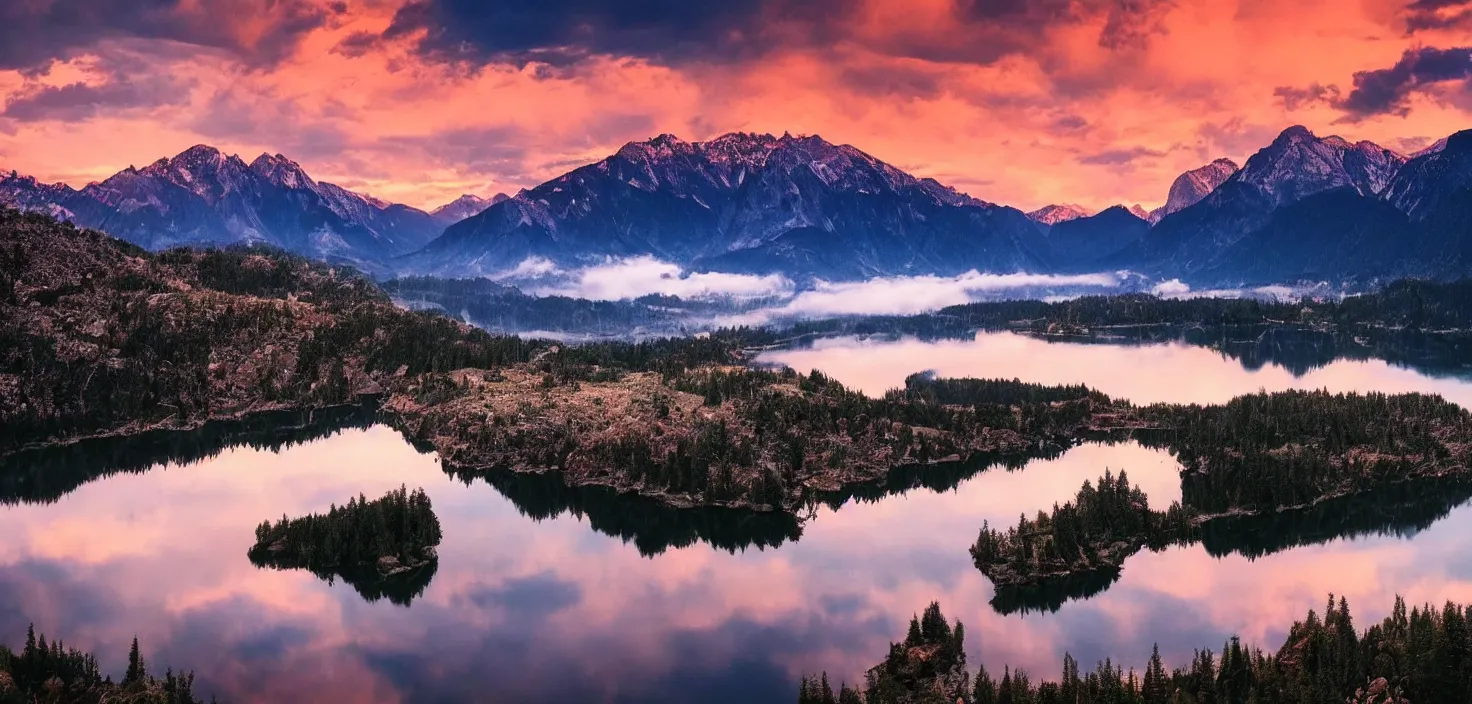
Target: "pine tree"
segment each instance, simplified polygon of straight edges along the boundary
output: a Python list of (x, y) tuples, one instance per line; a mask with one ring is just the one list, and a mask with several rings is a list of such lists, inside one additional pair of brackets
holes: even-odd
[(129, 664), (122, 683), (124, 686), (141, 683), (146, 675), (145, 665), (140, 653), (139, 644), (136, 634), (133, 639), (129, 654)]
[(972, 699), (972, 704), (997, 704), (997, 687), (984, 665), (982, 663), (974, 681)]
[(1147, 704), (1167, 704), (1170, 697), (1170, 683), (1161, 659), (1157, 642), (1153, 648), (1144, 677), (1142, 696)]

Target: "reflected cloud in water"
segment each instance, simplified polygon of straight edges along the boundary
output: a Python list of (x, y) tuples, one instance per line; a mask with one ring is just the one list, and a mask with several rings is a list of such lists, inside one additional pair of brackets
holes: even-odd
[(1361, 391), (1437, 393), (1465, 407), (1472, 407), (1472, 383), (1452, 378), (1434, 378), (1378, 360), (1356, 361), (1340, 359), (1297, 376), (1284, 367), (1272, 363), (1253, 370), (1213, 349), (1177, 342), (1141, 345), (1115, 345), (1054, 342), (1014, 333), (982, 332), (967, 340), (924, 341), (913, 338), (885, 340), (848, 337), (819, 340), (807, 348), (762, 352), (757, 361), (788, 366), (804, 373), (816, 368), (849, 386), (875, 396), (902, 386), (906, 375), (929, 370), (943, 377), (1014, 378), (1042, 384), (1085, 384), (1107, 394), (1139, 403), (1222, 403), (1242, 394), (1291, 389), (1326, 389), (1336, 392)]
[[(452, 477), (386, 427), (354, 428), (282, 449), (230, 448), (194, 463), (107, 475), (48, 502), (0, 507), (0, 637), (17, 646), (29, 622), (75, 646), (98, 651), (105, 670), (118, 676), (135, 632), (155, 665), (197, 670), (199, 691), (229, 699), (609, 701), (787, 700), (800, 674), (822, 670), (853, 683), (884, 654), (911, 615), (933, 599), (968, 626), (968, 660), (1052, 673), (1068, 650), (1086, 664), (1105, 657), (1139, 668), (1157, 640), (1169, 663), (1184, 663), (1195, 647), (1217, 647), (1233, 633), (1270, 647), (1281, 641), (1283, 629), (1334, 592), (1348, 597), (1361, 623), (1383, 617), (1397, 592), (1414, 601), (1472, 600), (1472, 574), (1465, 557), (1472, 516), (1467, 507), (1424, 511), (1431, 524), (1408, 539), (1367, 529), (1358, 537), (1247, 557), (1231, 548), (1214, 557), (1198, 544), (1129, 558), (1118, 581), (1093, 599), (1063, 603), (1057, 612), (1003, 616), (992, 608), (993, 587), (972, 565), (967, 551), (983, 521), (1003, 524), (1069, 499), (1084, 481), (1124, 469), (1158, 508), (1181, 496), (1174, 460), (1134, 443), (1083, 445), (1015, 471), (992, 467), (941, 487), (818, 507), (797, 533), (743, 547), (721, 523), (674, 526), (675, 540), (649, 533), (666, 521), (658, 513), (609, 523), (601, 504), (583, 497), (576, 512), (560, 499), (512, 488), (508, 499), (492, 479)], [(865, 346), (842, 342), (802, 354), (847, 382), (875, 392), (918, 369), (1045, 381), (1085, 381), (1134, 400), (1216, 400), (1282, 380), (1271, 367), (1254, 375), (1206, 350), (1165, 346), (1115, 351), (1002, 336), (926, 347), (910, 342)], [(445, 528), (437, 574), (410, 607), (365, 602), (348, 584), (328, 584), (305, 571), (256, 570), (245, 556), (260, 520), (319, 511), (360, 493), (374, 497), (403, 484), (425, 487)], [(1400, 369), (1330, 366), (1328, 375), (1291, 384), (1418, 385), (1426, 390), (1465, 394), (1459, 382), (1398, 376)]]

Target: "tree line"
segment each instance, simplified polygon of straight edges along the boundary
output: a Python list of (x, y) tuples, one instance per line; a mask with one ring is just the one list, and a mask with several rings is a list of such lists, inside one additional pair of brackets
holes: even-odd
[(1285, 641), (1275, 652), (1249, 646), (1232, 636), (1218, 651), (1197, 649), (1188, 663), (1168, 670), (1156, 646), (1140, 671), (1107, 660), (1084, 672), (1073, 657), (1066, 653), (1058, 679), (1036, 679), (1024, 669), (1004, 666), (1000, 674), (982, 665), (974, 673), (966, 668), (963, 624), (948, 625), (937, 604), (930, 604), (923, 619), (912, 620), (905, 640), (892, 644), (884, 661), (867, 672), (861, 688), (842, 684), (835, 694), (826, 674), (801, 679), (798, 695), (799, 704), (954, 704), (1344, 704), (1452, 704), (1472, 700), (1472, 607), (1449, 602), (1439, 609), (1429, 604), (1411, 608), (1398, 596), (1388, 617), (1364, 630), (1357, 630), (1346, 598), (1330, 595), (1322, 615), (1312, 610), (1289, 628)]
[(101, 704), (105, 702), (136, 702), (140, 704), (201, 704), (193, 691), (194, 677), (192, 673), (174, 674), (170, 668), (162, 679), (150, 674), (141, 655), (138, 640), (134, 638), (130, 650), (128, 667), (122, 679), (117, 682), (102, 674), (94, 655), (65, 645), (60, 639), (48, 643), (44, 634), (38, 635), (32, 625), (28, 630), (25, 644), (19, 653), (0, 644), (0, 704), (31, 704), (35, 702), (74, 702), (82, 704)]

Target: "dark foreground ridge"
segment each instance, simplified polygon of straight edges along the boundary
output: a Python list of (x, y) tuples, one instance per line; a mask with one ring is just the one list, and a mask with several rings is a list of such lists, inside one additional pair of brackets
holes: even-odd
[(442, 537), (439, 521), (433, 512), (429, 497), (420, 488), (411, 493), (403, 487), (371, 502), (362, 496), (352, 498), (341, 509), (334, 504), (327, 513), (289, 519), (284, 516), (277, 523), (263, 522), (256, 530), (256, 541), (248, 556), (255, 566), (282, 569), (306, 569), (329, 581), (342, 577), (370, 602), (385, 597), (394, 603), (406, 606), (427, 587), (437, 567), (436, 549)]
[(1141, 673), (1105, 659), (1087, 673), (1071, 655), (1065, 654), (1060, 679), (1035, 681), (1031, 673), (1004, 665), (1000, 678), (983, 664), (975, 673), (967, 669), (962, 623), (949, 624), (933, 602), (920, 618), (912, 618), (905, 640), (892, 644), (884, 661), (867, 672), (863, 684), (852, 688), (841, 682), (836, 694), (826, 673), (816, 678), (804, 678), (799, 688), (798, 704), (1110, 704), (1245, 703), (1452, 704), (1472, 700), (1472, 607), (1449, 603), (1440, 609), (1429, 605), (1411, 609), (1398, 596), (1390, 616), (1361, 632), (1355, 629), (1347, 600), (1330, 596), (1323, 615), (1310, 611), (1304, 620), (1294, 623), (1279, 650), (1269, 653), (1231, 638), (1218, 653), (1206, 648), (1196, 651), (1190, 663), (1167, 671), (1157, 646)]
[(22, 650), (15, 652), (0, 644), (0, 704), (30, 704), (34, 702), (64, 702), (80, 704), (101, 704), (107, 702), (134, 702), (138, 704), (201, 704), (193, 692), (194, 674), (188, 673), (174, 674), (170, 669), (162, 679), (149, 674), (135, 638), (130, 651), (128, 668), (120, 683), (102, 675), (94, 655), (66, 646), (58, 639), (49, 643), (31, 627)]

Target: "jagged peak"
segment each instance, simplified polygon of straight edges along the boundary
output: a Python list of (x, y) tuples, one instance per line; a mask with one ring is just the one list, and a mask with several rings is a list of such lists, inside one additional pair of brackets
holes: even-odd
[(206, 144), (197, 144), (185, 150), (174, 157), (173, 160), (189, 160), (210, 159), (222, 160), (226, 157), (223, 152), (217, 148)]
[(772, 142), (778, 139), (769, 133), (750, 132), (742, 131), (733, 131), (718, 136), (705, 141), (704, 144), (713, 144), (727, 142)]
[(689, 144), (672, 133), (662, 133), (648, 141), (649, 144), (659, 146), (673, 146)]
[(1051, 204), (1025, 214), (1033, 221), (1048, 225), (1053, 225), (1090, 216), (1093, 212), (1077, 204)]
[(1317, 140), (1316, 135), (1306, 127), (1302, 125), (1295, 125), (1289, 127), (1282, 131), (1274, 141), (1274, 145), (1283, 144), (1290, 144), (1304, 141)]
[(277, 185), (289, 188), (310, 188), (315, 183), (299, 164), (279, 153), (274, 155), (263, 153), (250, 164), (250, 169), (262, 177)]

